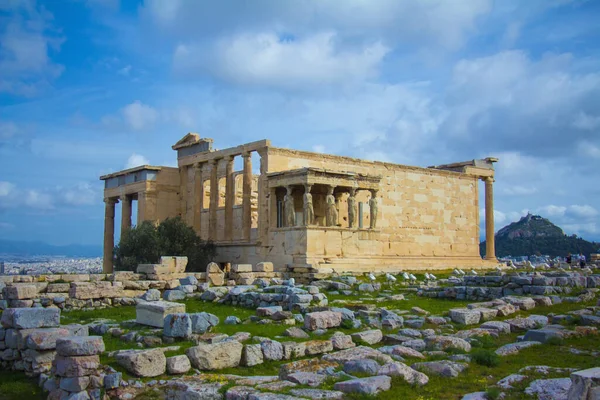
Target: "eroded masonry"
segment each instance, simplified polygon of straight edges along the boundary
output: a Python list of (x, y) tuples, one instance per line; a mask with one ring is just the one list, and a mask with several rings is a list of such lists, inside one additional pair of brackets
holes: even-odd
[[(212, 149), (213, 141), (190, 132), (171, 148), (177, 151), (178, 168), (146, 165), (99, 177), (105, 182), (104, 199), (105, 203), (104, 272), (112, 272), (116, 204), (121, 203), (121, 230), (131, 226), (133, 200), (137, 202), (137, 223), (146, 220), (158, 222), (170, 217), (181, 216), (202, 238), (214, 241), (217, 246), (217, 262), (255, 264), (262, 261), (272, 261), (276, 270), (379, 271), (413, 268), (487, 267), (495, 265), (493, 207), (494, 158), (423, 168), (273, 147), (267, 139), (221, 150)], [(486, 258), (482, 259), (479, 253), (479, 180), (485, 181)], [(242, 171), (234, 171), (235, 158), (242, 156)], [(259, 162), (258, 175), (253, 173), (253, 155)]]

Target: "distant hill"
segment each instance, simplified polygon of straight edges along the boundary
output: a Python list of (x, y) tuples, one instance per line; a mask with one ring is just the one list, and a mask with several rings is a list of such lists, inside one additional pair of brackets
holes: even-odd
[[(552, 257), (561, 256), (565, 256), (569, 253), (576, 254), (583, 253), (589, 261), (591, 253), (597, 253), (600, 247), (600, 243), (592, 242), (587, 241), (575, 235), (567, 236), (560, 227), (555, 225), (547, 219), (537, 215), (528, 214), (519, 220), (508, 225), (499, 230), (495, 236), (496, 257), (532, 255), (537, 254), (548, 255)], [(485, 255), (485, 241), (480, 244), (480, 254)]]
[(76, 244), (61, 246), (56, 246), (37, 241), (32, 242), (5, 240), (0, 240), (0, 254), (6, 254), (24, 256), (39, 256), (43, 255), (50, 256), (81, 257), (89, 258), (102, 256), (103, 250), (101, 246), (89, 245), (80, 245)]

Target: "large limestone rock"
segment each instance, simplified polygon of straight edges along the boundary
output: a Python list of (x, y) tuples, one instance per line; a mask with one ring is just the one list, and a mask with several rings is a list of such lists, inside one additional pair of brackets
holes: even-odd
[(427, 375), (421, 372), (415, 370), (400, 362), (391, 362), (393, 363), (388, 363), (380, 367), (378, 373), (380, 375), (384, 375), (392, 377), (398, 376), (403, 378), (408, 384), (422, 386), (428, 383), (429, 379)]
[(186, 355), (177, 355), (179, 356), (174, 356), (166, 359), (166, 366), (168, 374), (182, 374), (186, 373), (191, 369), (191, 365), (189, 359)]
[(591, 400), (600, 398), (600, 367), (592, 368), (571, 373), (571, 385), (567, 395), (568, 400)]
[(440, 376), (452, 378), (456, 377), (468, 367), (468, 364), (464, 363), (454, 362), (446, 360), (440, 361), (435, 361), (416, 363), (411, 366), (412, 368), (422, 372)]
[(426, 345), (428, 349), (435, 350), (440, 350), (444, 351), (451, 348), (459, 349), (468, 352), (471, 350), (471, 346), (468, 342), (463, 339), (457, 337), (449, 336), (432, 336), (425, 338)]
[(164, 374), (166, 371), (166, 357), (161, 349), (155, 348), (157, 349), (141, 350), (131, 350), (119, 351), (115, 356), (117, 363), (125, 368), (130, 373), (136, 376), (143, 377), (155, 377)]
[(243, 346), (242, 344), (233, 340), (222, 342), (212, 344), (203, 344), (187, 349), (186, 353), (194, 367), (203, 370), (216, 370), (225, 368), (236, 367), (240, 364)]
[(53, 362), (55, 370), (55, 375), (63, 377), (70, 377), (87, 376), (93, 374), (97, 370), (100, 365), (99, 358), (97, 355), (91, 356), (65, 357), (57, 355)]
[(569, 389), (571, 385), (571, 380), (568, 378), (556, 378), (554, 379), (541, 379), (535, 380), (525, 389), (525, 393), (539, 400), (567, 400)]
[(352, 338), (354, 342), (361, 343), (365, 343), (371, 345), (378, 343), (383, 339), (382, 331), (378, 329), (370, 330), (355, 333), (351, 335), (351, 339)]
[[(56, 348), (57, 339), (62, 338), (69, 335), (69, 331), (64, 328), (42, 328), (40, 329), (36, 329), (18, 338), (25, 341), (24, 345), (29, 349), (36, 350), (51, 350)], [(22, 343), (18, 344), (19, 349), (22, 347)], [(23, 329), (18, 333), (24, 333)]]
[(507, 344), (499, 348), (494, 352), (500, 356), (504, 356), (518, 354), (520, 350), (530, 347), (543, 344), (541, 342), (533, 341), (522, 341), (524, 342), (519, 342)]
[(456, 323), (464, 325), (468, 325), (475, 324), (479, 323), (481, 318), (481, 313), (476, 310), (472, 310), (465, 308), (458, 308), (449, 310), (451, 320)]
[(187, 314), (183, 313), (178, 313), (176, 314), (171, 314), (167, 315), (164, 319), (163, 332), (164, 336), (172, 337), (177, 338), (186, 338), (191, 336), (192, 332), (192, 321), (191, 317)]
[(307, 313), (304, 318), (304, 327), (309, 330), (313, 331), (319, 329), (325, 329), (332, 328), (340, 326), (342, 319), (342, 313), (338, 312), (328, 311), (323, 311), (319, 312)]
[(8, 286), (4, 288), (5, 298), (9, 300), (15, 300), (32, 299), (37, 297), (38, 293), (37, 287), (35, 285), (31, 285), (13, 284), (15, 285)]
[(164, 320), (167, 315), (178, 313), (185, 313), (185, 305), (178, 303), (162, 301), (157, 301), (155, 302), (151, 302), (139, 303), (136, 307), (136, 322), (140, 324), (160, 328), (164, 328)]

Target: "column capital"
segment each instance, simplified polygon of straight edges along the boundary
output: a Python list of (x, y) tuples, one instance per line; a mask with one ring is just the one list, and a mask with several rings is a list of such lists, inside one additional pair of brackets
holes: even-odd
[(373, 198), (377, 197), (377, 195), (379, 190), (377, 189), (371, 189), (369, 190)]
[(229, 162), (233, 162), (234, 158), (234, 155), (228, 155), (223, 157), (223, 160), (229, 163)]
[(251, 152), (249, 151), (246, 151), (242, 152), (241, 156), (244, 158), (252, 157), (251, 156)]
[(112, 198), (104, 198), (103, 202), (104, 201), (107, 205), (113, 205), (119, 202), (119, 199), (115, 197), (110, 197)]
[(129, 200), (130, 196), (131, 195), (123, 194), (119, 196), (120, 201), (126, 202), (125, 201)]
[(193, 167), (197, 170), (202, 170), (204, 165), (204, 163), (202, 162), (195, 162), (193, 165)]
[(491, 183), (495, 182), (495, 181), (494, 177), (487, 176), (489, 177), (483, 177), (482, 180), (486, 183)]
[(209, 164), (213, 166), (217, 165), (221, 158), (216, 158), (209, 160)]

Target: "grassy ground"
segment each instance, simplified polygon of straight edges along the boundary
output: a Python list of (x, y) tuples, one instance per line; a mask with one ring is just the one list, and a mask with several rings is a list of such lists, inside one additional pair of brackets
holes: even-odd
[(25, 400), (44, 399), (41, 389), (37, 385), (33, 378), (27, 378), (23, 372), (17, 371), (12, 371), (0, 370), (0, 400)]

